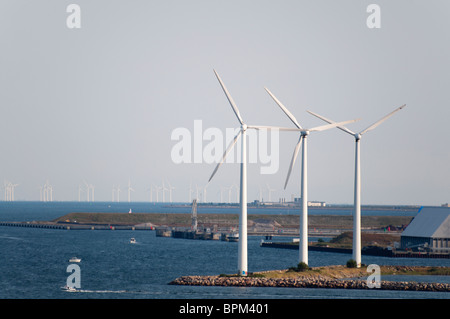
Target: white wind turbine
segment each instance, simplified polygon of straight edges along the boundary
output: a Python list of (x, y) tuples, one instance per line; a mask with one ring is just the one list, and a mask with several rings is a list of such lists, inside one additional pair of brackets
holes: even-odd
[(86, 189), (86, 201), (89, 202), (90, 200), (90, 187), (88, 183), (84, 180), (83, 182), (84, 182)]
[(156, 201), (158, 204), (159, 200), (159, 191), (161, 188), (160, 186), (154, 185), (153, 186), (155, 190), (156, 197)]
[(308, 217), (307, 180), (307, 137), (311, 131), (322, 131), (333, 128), (337, 126), (357, 121), (358, 120), (353, 120), (330, 124), (307, 129), (302, 128), (294, 116), (271, 92), (266, 87), (265, 89), (283, 111), (299, 130), (301, 133), (293, 154), (284, 187), (285, 189), (288, 182), (299, 151), (300, 146), (302, 146), (302, 157), (301, 180), (301, 194), (302, 212), (300, 222), (300, 228), (299, 233), (300, 237), (299, 250), (299, 261), (308, 264)]
[(172, 191), (176, 188), (172, 186), (169, 181), (167, 181), (169, 186), (168, 188), (169, 194), (169, 200), (172, 204)]
[(47, 180), (43, 187), (43, 200), (44, 202), (53, 201), (53, 188), (51, 184), (50, 185), (48, 180)]
[(221, 160), (217, 165), (207, 183), (209, 183), (221, 165), (222, 165), (231, 149), (233, 148), (239, 138), (241, 137), (241, 146), (242, 150), (241, 152), (240, 175), (240, 201), (239, 230), (238, 261), (238, 270), (240, 275), (246, 276), (248, 271), (247, 231), (247, 175), (246, 130), (249, 129), (268, 129), (287, 130), (291, 131), (294, 129), (266, 126), (254, 126), (245, 124), (234, 101), (222, 81), (217, 72), (213, 70), (241, 126), (240, 130), (223, 154)]
[[(336, 126), (341, 130), (351, 135), (355, 138), (355, 170), (354, 193), (354, 201), (353, 224), (353, 259), (357, 262), (357, 267), (361, 267), (361, 181), (360, 158), (360, 141), (363, 134), (375, 128), (398, 111), (404, 108), (407, 104), (404, 104), (385, 116), (362, 131), (358, 133), (356, 133), (343, 126)], [(307, 111), (311, 114), (329, 123), (335, 123), (335, 122), (313, 112)]]
[(135, 191), (131, 186), (131, 182), (129, 178), (128, 187), (128, 202), (131, 202), (131, 191), (135, 192), (133, 191)]
[(150, 188), (147, 188), (147, 192), (151, 193), (150, 194), (150, 203), (153, 203), (153, 185), (150, 185)]
[[(88, 184), (85, 180), (82, 181), (84, 182), (86, 189), (86, 200), (87, 202), (94, 201), (94, 192), (95, 188), (92, 184)], [(79, 197), (80, 199), (81, 188), (80, 186), (79, 189)]]
[(94, 197), (95, 191), (95, 186), (91, 184), (89, 185), (89, 189), (90, 189), (92, 193), (90, 194), (92, 195), (91, 200), (93, 203), (95, 200), (95, 195)]
[(164, 180), (162, 180), (162, 187), (161, 185), (163, 200), (162, 198), (162, 202), (165, 202), (165, 192), (170, 190), (166, 187)]
[(14, 194), (15, 187), (19, 185), (20, 184), (14, 184), (10, 182), (5, 181), (5, 201), (15, 201)]
[(120, 191), (121, 193), (120, 185), (118, 185), (116, 189), (117, 198), (117, 202), (120, 202)]

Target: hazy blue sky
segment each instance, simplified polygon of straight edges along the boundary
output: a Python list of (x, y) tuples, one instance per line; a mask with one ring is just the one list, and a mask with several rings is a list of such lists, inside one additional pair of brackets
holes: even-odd
[[(39, 200), (39, 187), (48, 179), (54, 189), (54, 200), (78, 200), (78, 186), (85, 180), (95, 186), (96, 201), (111, 200), (112, 185), (121, 184), (121, 201), (126, 199), (125, 187), (130, 178), (134, 190), (132, 201), (149, 200), (148, 188), (167, 179), (174, 186), (173, 199), (187, 202), (189, 185), (205, 185), (216, 164), (175, 164), (171, 159), (171, 149), (177, 143), (171, 140), (171, 133), (175, 128), (184, 127), (193, 130), (194, 120), (202, 120), (204, 129), (214, 127), (222, 129), (238, 127), (238, 123), (213, 73), (216, 68), (229, 90), (247, 123), (293, 126), (264, 90), (265, 85), (293, 112), (302, 126), (312, 127), (323, 123), (306, 112), (310, 110), (338, 121), (361, 117), (359, 122), (348, 126), (355, 131), (361, 130), (402, 104), (407, 104), (406, 108), (362, 138), (362, 204), (410, 204), (439, 205), (450, 201), (450, 1), (287, 1), (110, 1), (55, 0), (41, 1), (1, 0), (0, 5), (0, 111), (0, 181), (6, 180), (19, 184), (15, 191), (16, 200)], [(339, 129), (309, 135), (309, 199), (337, 203), (353, 203), (354, 139)], [(286, 191), (282, 191), (292, 152), (298, 138), (297, 133), (283, 132), (280, 136), (280, 170), (274, 175), (260, 175), (259, 164), (248, 165), (249, 200), (258, 199), (259, 185), (276, 189), (271, 198), (298, 196), (300, 189), (300, 160), (296, 165)], [(239, 183), (239, 164), (224, 164), (208, 187), (207, 200), (220, 200), (220, 187)], [(66, 8), (71, 2), (81, 6), (81, 29), (68, 29)], [(368, 29), (366, 7), (373, 2), (381, 7), (381, 29)]]

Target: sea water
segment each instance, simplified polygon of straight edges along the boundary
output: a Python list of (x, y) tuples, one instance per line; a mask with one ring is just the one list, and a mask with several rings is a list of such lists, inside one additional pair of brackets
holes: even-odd
[[(236, 273), (238, 243), (206, 240), (196, 240), (156, 237), (154, 231), (108, 230), (66, 230), (0, 226), (0, 298), (17, 299), (43, 298), (48, 299), (90, 298), (97, 299), (236, 299), (349, 298), (369, 298), (434, 299), (449, 298), (450, 294), (438, 292), (388, 291), (373, 289), (364, 290), (240, 287), (202, 287), (169, 285), (170, 281), (184, 275), (210, 275)], [(109, 203), (15, 203), (0, 203), (0, 221), (14, 221), (50, 220), (74, 211), (114, 211), (129, 212), (130, 203), (119, 206)], [(285, 269), (298, 264), (298, 250), (267, 248), (260, 247), (261, 236), (250, 236), (248, 242), (248, 263), (250, 272), (275, 269)], [(379, 257), (362, 255), (362, 262), (366, 264), (390, 265), (419, 265), (450, 266), (450, 259), (420, 259)], [(345, 254), (309, 251), (310, 266), (345, 264), (352, 256)], [(80, 258), (80, 290), (73, 292), (64, 290), (68, 276), (67, 268), (70, 264), (69, 259), (75, 256)], [(404, 281), (450, 282), (446, 276), (410, 276)], [(179, 212), (181, 210), (159, 205), (153, 211)], [(381, 280), (399, 280), (400, 276), (382, 276)], [(136, 239), (136, 244), (129, 243), (132, 237)], [(140, 205), (136, 204), (133, 209), (139, 210)]]

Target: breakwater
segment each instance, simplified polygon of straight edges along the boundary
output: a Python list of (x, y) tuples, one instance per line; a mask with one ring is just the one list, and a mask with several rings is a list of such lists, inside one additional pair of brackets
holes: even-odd
[(155, 227), (144, 224), (138, 225), (131, 225), (109, 224), (85, 224), (65, 223), (61, 222), (57, 223), (51, 222), (0, 222), (0, 226), (17, 227), (38, 228), (49, 229), (72, 230), (154, 230)]
[(406, 282), (399, 282), (381, 281), (380, 288), (370, 288), (367, 284), (366, 280), (354, 279), (330, 279), (322, 277), (308, 277), (286, 278), (270, 278), (248, 277), (207, 276), (181, 276), (168, 284), (175, 285), (202, 286), (248, 287), (276, 287), (299, 288), (319, 288), (342, 289), (375, 289), (388, 290), (419, 291), (450, 292), (450, 284), (442, 283), (428, 283)]

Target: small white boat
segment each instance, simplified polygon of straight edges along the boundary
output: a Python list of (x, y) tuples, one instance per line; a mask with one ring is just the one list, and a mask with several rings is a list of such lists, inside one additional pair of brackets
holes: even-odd
[(228, 241), (233, 242), (238, 242), (239, 240), (239, 233), (232, 233), (227, 236)]
[(77, 289), (73, 287), (72, 287), (67, 286), (63, 287), (63, 290), (71, 292), (73, 292), (77, 291)]
[(135, 244), (133, 243), (137, 243), (136, 242), (135, 238), (131, 238), (130, 241), (130, 243)]
[(69, 259), (69, 262), (76, 262), (77, 263), (81, 262), (81, 259), (76, 257), (73, 257)]

